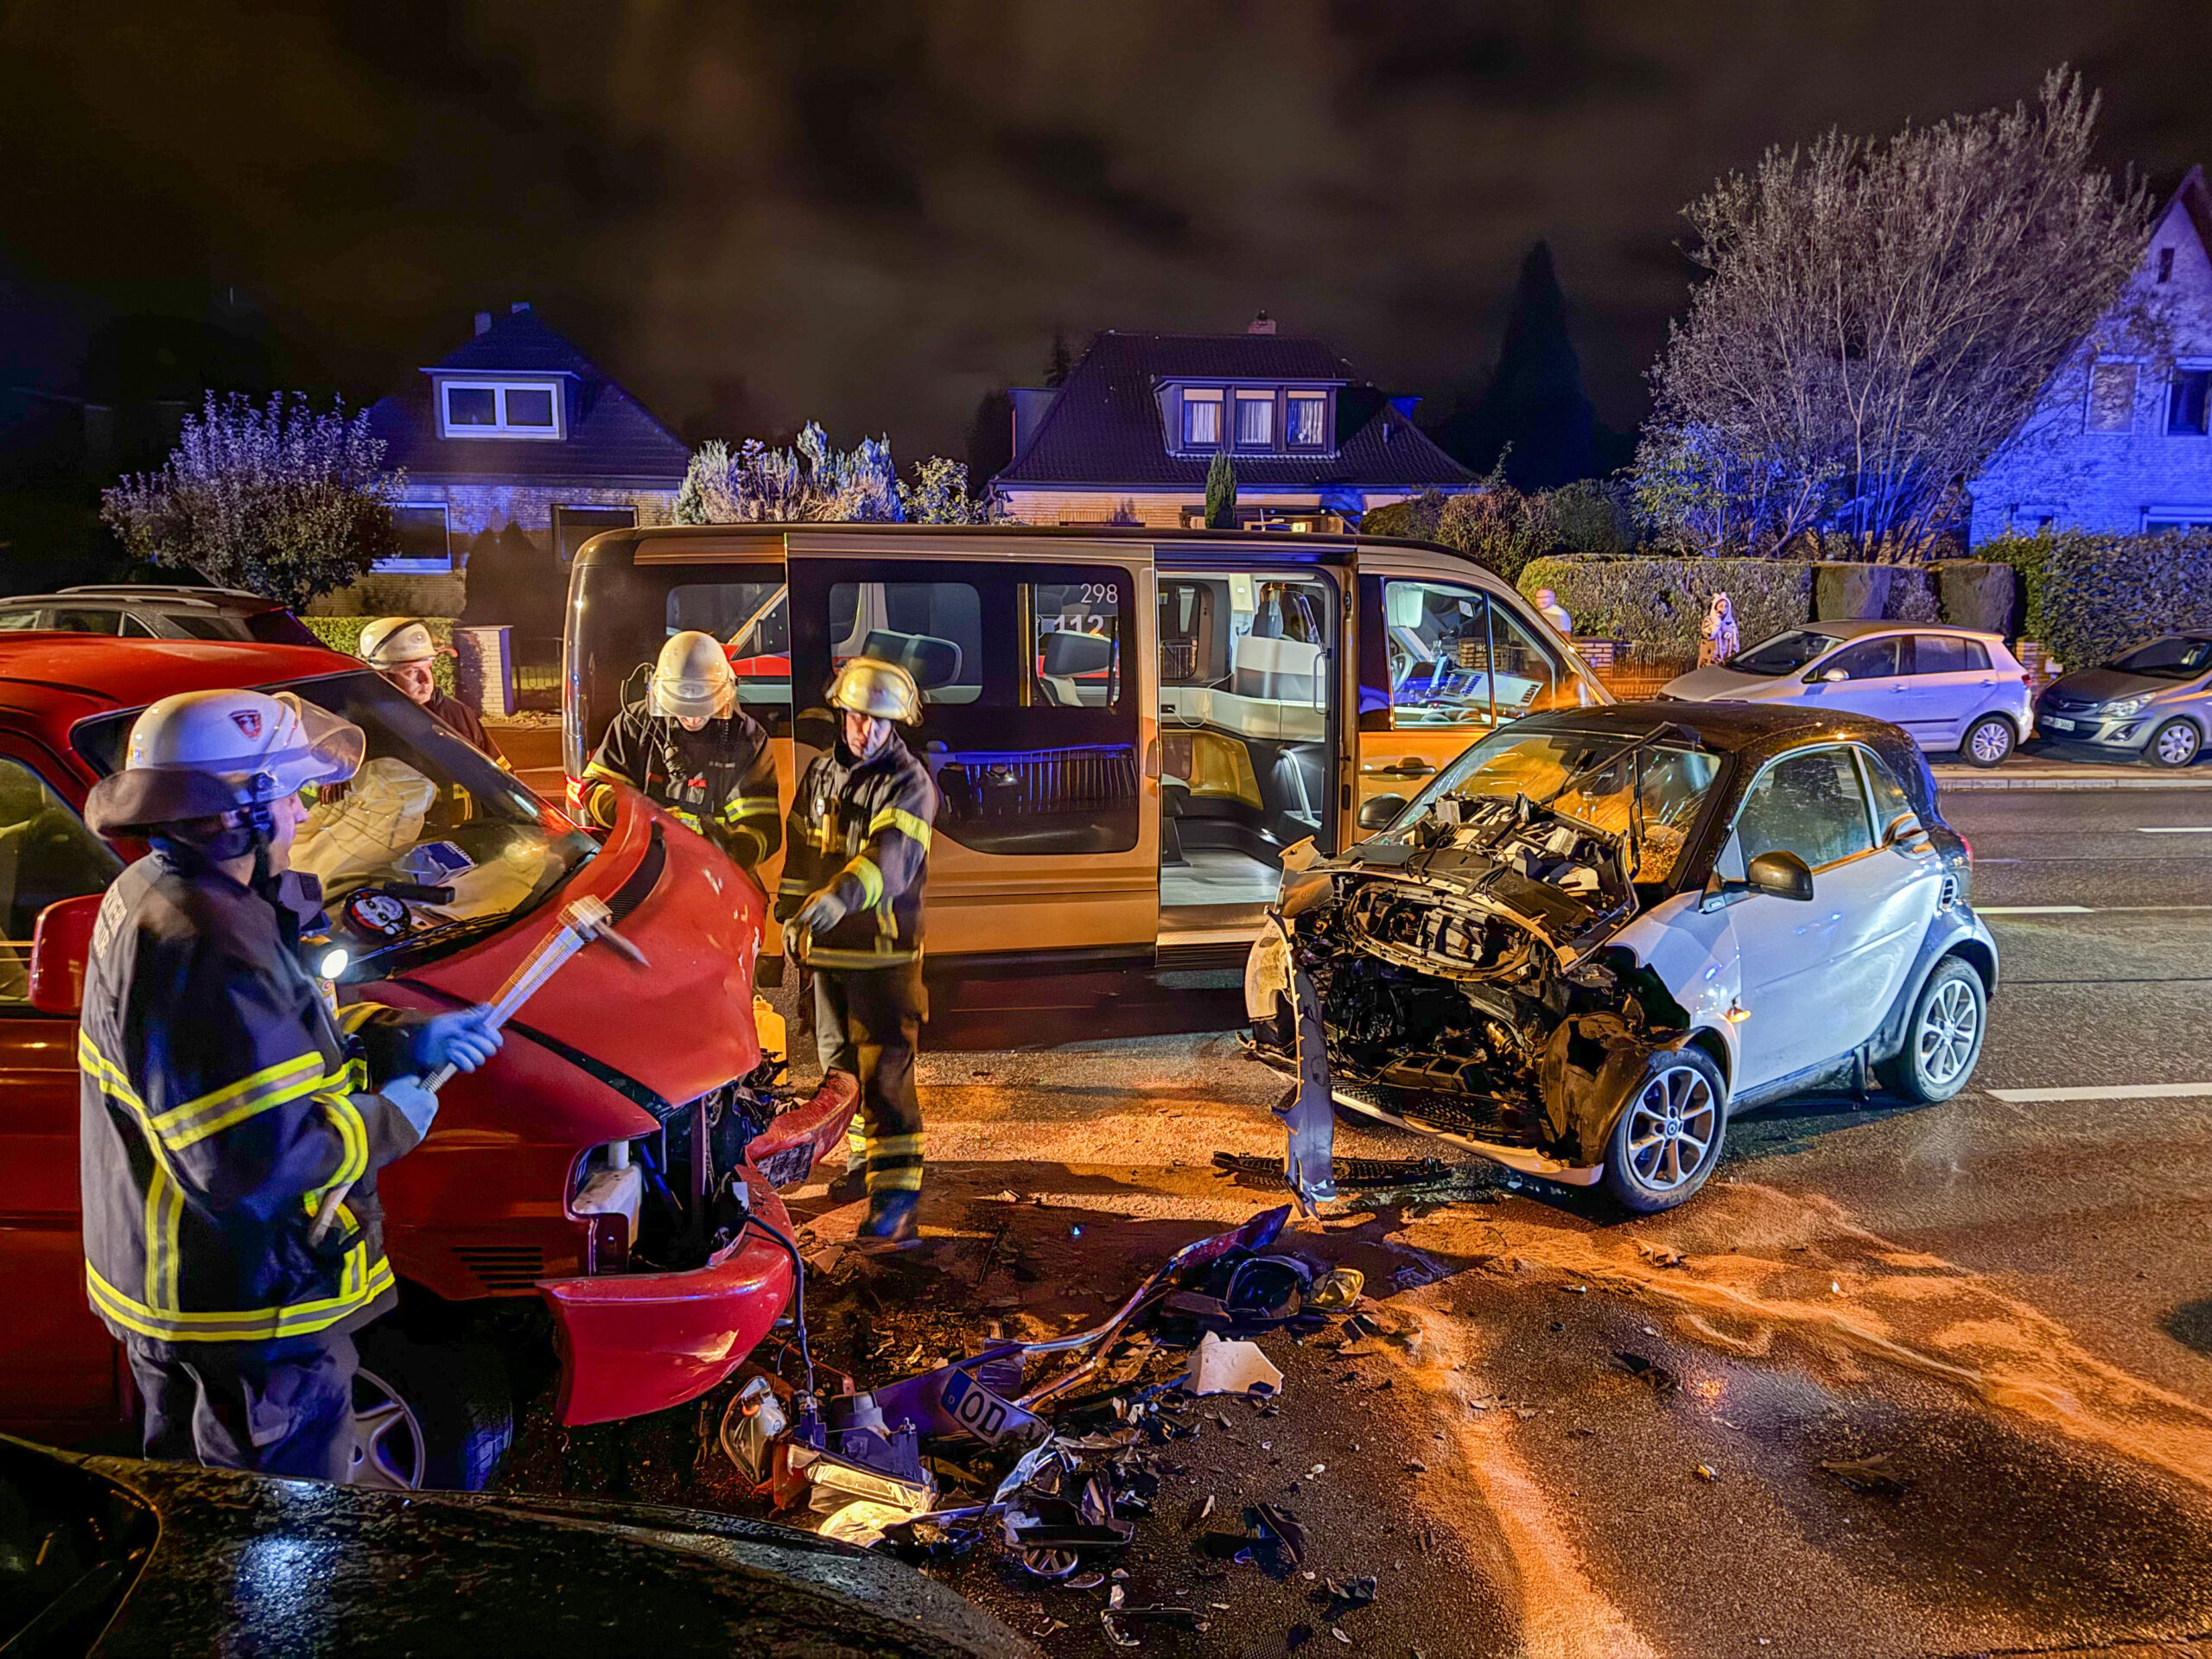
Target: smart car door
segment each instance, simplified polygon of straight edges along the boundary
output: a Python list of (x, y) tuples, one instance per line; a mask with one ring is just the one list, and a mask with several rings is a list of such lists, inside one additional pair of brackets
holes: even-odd
[[(1868, 769), (1881, 764), (1858, 746), (1837, 744), (1792, 752), (1769, 763), (1746, 792), (1718, 866), (1723, 877), (1740, 880), (1749, 861), (1767, 851), (1789, 851), (1802, 858), (1813, 872), (1813, 899), (1806, 903), (1760, 893), (1737, 897), (1731, 907), (1743, 984), (1735, 1023), (1739, 1056), (1736, 1089), (1741, 1093), (1847, 1054), (1873, 1033), (1897, 993), (1936, 906), (1941, 862), (1918, 837), (1883, 842), (1897, 814), (1886, 812), (1877, 823)], [(1903, 798), (1885, 772), (1885, 797)]]

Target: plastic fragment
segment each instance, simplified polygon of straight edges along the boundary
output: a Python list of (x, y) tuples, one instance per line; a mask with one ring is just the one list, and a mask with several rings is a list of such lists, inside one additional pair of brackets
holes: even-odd
[(1199, 1340), (1191, 1374), (1192, 1392), (1201, 1396), (1224, 1394), (1281, 1393), (1282, 1374), (1255, 1344), (1245, 1340), (1224, 1340), (1210, 1331)]

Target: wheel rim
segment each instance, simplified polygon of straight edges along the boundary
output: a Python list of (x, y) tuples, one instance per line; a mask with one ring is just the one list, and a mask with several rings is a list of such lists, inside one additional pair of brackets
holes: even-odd
[(370, 1489), (413, 1491), (422, 1489), (426, 1471), (425, 1438), (416, 1418), (401, 1396), (377, 1374), (363, 1367), (357, 1370), (354, 1383), (353, 1437), (350, 1484)]
[(1949, 1086), (1965, 1075), (1974, 1056), (1980, 1034), (1980, 1007), (1972, 988), (1962, 978), (1952, 977), (1938, 987), (1924, 1014), (1917, 1039), (1918, 1058), (1923, 1077), (1937, 1087)]
[(1713, 1090), (1703, 1074), (1689, 1065), (1670, 1066), (1649, 1081), (1630, 1108), (1626, 1151), (1630, 1168), (1640, 1185), (1656, 1193), (1678, 1190), (1694, 1179), (1701, 1168), (1719, 1132), (1719, 1110)]
[(2157, 756), (2169, 765), (2183, 765), (2192, 760), (2201, 742), (2194, 728), (2177, 721), (2160, 731), (2157, 737)]
[(1973, 757), (1985, 764), (1993, 764), (2003, 760), (2012, 746), (2010, 730), (2002, 722), (1992, 721), (1983, 723), (1975, 729), (1971, 739)]

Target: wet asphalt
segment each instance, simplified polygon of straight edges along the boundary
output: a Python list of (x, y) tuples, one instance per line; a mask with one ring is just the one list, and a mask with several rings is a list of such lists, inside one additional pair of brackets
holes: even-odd
[[(1975, 893), (2003, 950), (2004, 976), (1975, 1086), (1941, 1106), (1829, 1098), (1790, 1103), (1738, 1119), (1715, 1182), (1677, 1212), (1629, 1223), (1578, 1194), (1465, 1164), (1445, 1187), (1349, 1197), (1295, 1236), (1311, 1253), (1362, 1268), (1383, 1335), (1353, 1344), (1268, 1342), (1288, 1380), (1276, 1417), (1238, 1407), (1166, 1451), (1162, 1497), (1128, 1563), (1128, 1599), (1202, 1608), (1206, 1632), (1145, 1629), (1142, 1647), (1159, 1654), (1925, 1655), (2148, 1652), (2212, 1636), (2212, 791), (1961, 792), (1942, 804), (1977, 854)], [(817, 1297), (849, 1301), (889, 1333), (920, 1313), (1057, 1331), (1094, 1318), (1180, 1243), (1237, 1223), (1276, 1198), (1211, 1169), (1215, 1149), (1279, 1155), (1275, 1078), (1239, 1056), (1234, 991), (1195, 977), (1160, 989), (1109, 981), (1001, 982), (939, 997), (923, 1069), (931, 1171), (921, 1248)], [(1097, 1617), (1106, 1592), (1047, 1588), (981, 1557), (931, 1569), (1058, 1654), (1120, 1653)], [(531, 1483), (583, 1484), (613, 1465), (639, 1494), (735, 1507), (689, 1411), (625, 1438), (690, 1477), (666, 1493), (581, 1433), (559, 1459), (521, 1447)], [(1309, 1580), (1208, 1560), (1193, 1541), (1261, 1497), (1294, 1506), (1310, 1528)], [(2193, 1084), (2205, 1095), (2006, 1102), (1993, 1091)], [(793, 1211), (823, 1239), (849, 1232), (859, 1212), (813, 1186)], [(1461, 1155), (1383, 1130), (1344, 1129), (1340, 1153)], [(1366, 1573), (1379, 1580), (1373, 1606), (1333, 1608), (1325, 1580)], [(1186, 1507), (1211, 1494), (1217, 1515), (1193, 1529)]]

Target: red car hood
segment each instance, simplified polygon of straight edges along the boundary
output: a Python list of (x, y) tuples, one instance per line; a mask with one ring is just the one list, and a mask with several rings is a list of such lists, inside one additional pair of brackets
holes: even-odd
[(601, 849), (534, 912), (476, 947), (417, 969), (408, 977), (465, 1002), (489, 1001), (531, 950), (560, 926), (560, 912), (569, 901), (588, 893), (615, 907), (615, 926), (649, 958), (650, 967), (639, 967), (610, 946), (588, 945), (564, 965), (516, 1013), (513, 1023), (643, 1084), (671, 1105), (751, 1073), (761, 1058), (752, 1015), (753, 971), (767, 907), (763, 893), (717, 850), (627, 789), (621, 791), (617, 822)]

